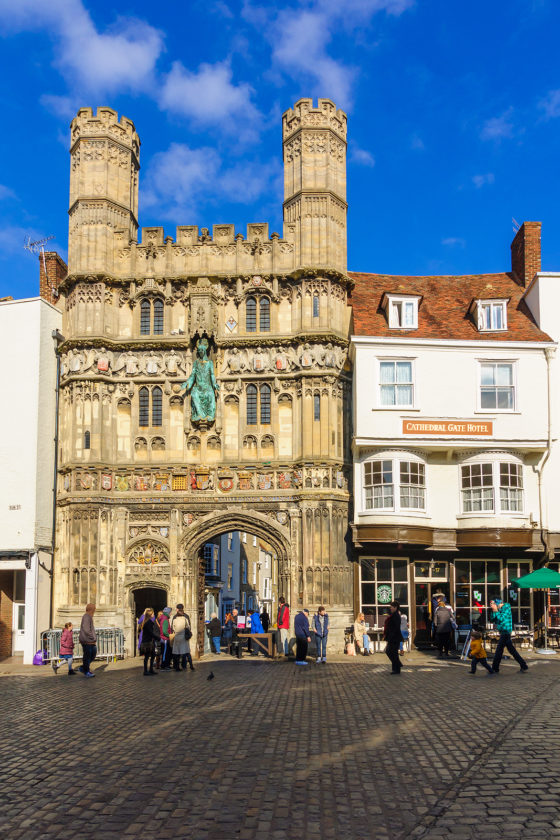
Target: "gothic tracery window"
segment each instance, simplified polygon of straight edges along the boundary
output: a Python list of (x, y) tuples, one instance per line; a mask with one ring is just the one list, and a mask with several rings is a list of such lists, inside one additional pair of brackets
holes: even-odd
[(162, 335), (164, 322), (164, 305), (162, 299), (157, 299), (152, 301), (146, 298), (142, 300), (140, 307), (140, 335)]

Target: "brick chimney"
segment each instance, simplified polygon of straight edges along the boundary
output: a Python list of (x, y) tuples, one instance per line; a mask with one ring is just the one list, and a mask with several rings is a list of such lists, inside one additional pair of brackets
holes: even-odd
[(512, 271), (518, 283), (524, 287), (528, 286), (537, 272), (541, 271), (541, 222), (528, 221), (523, 223), (517, 232), (511, 245), (512, 265)]
[(44, 260), (43, 254), (39, 253), (40, 285), (40, 296), (51, 304), (56, 305), (58, 298), (57, 290), (60, 283), (67, 275), (67, 266), (57, 252), (44, 252)]

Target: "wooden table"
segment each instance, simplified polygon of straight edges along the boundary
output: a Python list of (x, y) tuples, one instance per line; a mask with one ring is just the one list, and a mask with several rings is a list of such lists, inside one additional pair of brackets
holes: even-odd
[[(273, 654), (273, 638), (274, 634), (273, 632), (263, 633), (242, 633), (238, 632), (237, 638), (242, 639), (246, 638), (252, 640), (261, 648), (263, 652), (268, 654), (268, 656), (272, 658)], [(267, 640), (267, 646), (263, 645), (262, 639)]]

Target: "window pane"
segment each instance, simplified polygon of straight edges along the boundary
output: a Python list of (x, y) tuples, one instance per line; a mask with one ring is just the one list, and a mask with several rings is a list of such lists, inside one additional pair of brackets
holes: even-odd
[(513, 409), (513, 388), (497, 388), (497, 407), (503, 409)]
[(394, 406), (396, 399), (395, 386), (391, 385), (381, 385), (381, 406)]
[(313, 317), (315, 318), (319, 317), (319, 297), (316, 293), (313, 297)]
[(141, 304), (140, 315), (140, 333), (143, 335), (150, 335), (150, 320), (151, 306), (149, 300), (143, 300)]
[(257, 388), (253, 385), (249, 385), (246, 392), (247, 398), (247, 425), (257, 425)]
[(395, 362), (380, 362), (380, 383), (393, 383), (395, 380)]
[(400, 385), (396, 386), (397, 396), (397, 405), (404, 406), (408, 406), (412, 405), (412, 385)]
[(496, 384), (501, 385), (511, 385), (513, 381), (512, 366), (511, 364), (500, 364), (496, 366), (497, 368)]
[(495, 385), (495, 365), (489, 364), (481, 364), (481, 385)]
[(315, 394), (313, 399), (314, 401), (314, 420), (318, 421), (319, 419), (320, 421), (320, 395), (316, 394)]
[(493, 325), (495, 329), (502, 329), (503, 323), (503, 319), (502, 317), (503, 313), (502, 308), (502, 304), (498, 305), (494, 305), (493, 311), (494, 319), (494, 323)]
[(154, 321), (153, 328), (153, 333), (157, 335), (163, 334), (164, 306), (162, 300), (155, 300), (153, 306), (153, 317)]
[(412, 382), (412, 366), (411, 362), (397, 362), (396, 366), (397, 382), (400, 383), (408, 383)]
[(270, 424), (271, 418), (271, 390), (269, 385), (263, 385), (260, 392), (261, 402), (260, 410), (261, 420), (261, 424)]
[(412, 302), (406, 302), (404, 306), (404, 326), (414, 326), (414, 316), (415, 304)]
[(402, 607), (408, 603), (408, 585), (405, 583), (395, 583), (393, 589), (393, 598), (398, 601)]
[(266, 331), (270, 331), (270, 302), (268, 298), (261, 298), (260, 301), (259, 326), (262, 332)]
[(492, 409), (497, 407), (496, 402), (496, 388), (481, 388), (481, 408), (486, 409)]
[(406, 560), (395, 559), (393, 562), (394, 570), (394, 581), (407, 581), (408, 564)]
[(374, 561), (370, 560), (361, 560), (362, 580), (365, 581), (374, 581), (375, 579)]
[(362, 583), (362, 603), (367, 604), (375, 604), (375, 583)]
[(152, 391), (152, 426), (162, 426), (162, 391), (160, 387), (155, 387)]
[(377, 581), (390, 582), (391, 580), (391, 560), (387, 558), (382, 558), (377, 561)]
[(139, 394), (139, 426), (149, 426), (149, 393), (147, 388), (141, 388)]
[(250, 296), (246, 301), (246, 332), (256, 332), (256, 300)]

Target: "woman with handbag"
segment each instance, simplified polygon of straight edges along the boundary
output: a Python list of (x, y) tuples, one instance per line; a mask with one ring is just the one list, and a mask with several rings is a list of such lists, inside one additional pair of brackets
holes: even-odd
[(144, 615), (144, 619), (142, 625), (142, 639), (140, 647), (140, 654), (144, 656), (144, 675), (155, 675), (154, 667), (154, 660), (156, 653), (156, 642), (160, 642), (160, 631), (154, 616), (154, 610), (151, 608), (146, 608)]
[(192, 637), (191, 625), (189, 617), (184, 611), (184, 604), (178, 604), (176, 613), (172, 621), (172, 630), (174, 637), (172, 647), (173, 669), (177, 672), (180, 670), (186, 670), (188, 661), (191, 672), (195, 670), (193, 664), (190, 648), (190, 640)]

